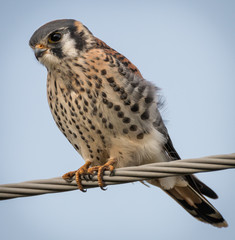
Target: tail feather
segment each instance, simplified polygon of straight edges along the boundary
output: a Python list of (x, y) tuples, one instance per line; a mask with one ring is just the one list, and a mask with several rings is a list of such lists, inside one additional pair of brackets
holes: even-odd
[[(163, 189), (167, 193), (195, 218), (203, 222), (205, 222), (217, 227), (227, 227), (228, 225), (222, 216), (213, 206), (203, 195), (214, 199), (218, 198), (217, 194), (209, 187), (193, 175), (187, 175), (183, 177), (179, 177), (172, 186), (172, 178), (161, 179), (157, 180), (157, 179), (148, 180), (149, 183), (159, 187)], [(177, 153), (169, 136), (167, 130), (162, 121), (161, 120), (157, 130), (165, 136), (167, 141), (164, 146), (165, 153), (167, 157), (169, 157), (168, 161), (179, 160), (180, 158), (179, 154)], [(180, 182), (184, 184), (177, 184), (177, 182), (180, 178)]]
[(196, 191), (189, 185), (188, 185), (184, 187), (175, 186), (174, 188), (167, 190), (163, 190), (167, 193), (175, 200), (188, 212), (194, 217), (199, 220), (213, 225), (213, 226), (220, 227), (227, 227), (228, 225), (227, 223), (222, 216), (214, 206), (204, 197)]
[[(187, 176), (190, 177), (194, 182), (199, 190), (201, 194), (202, 194), (213, 199), (217, 199), (218, 197), (218, 195), (209, 187), (204, 183), (199, 180), (195, 175), (191, 175)], [(190, 183), (189, 181), (189, 184), (193, 187)], [(186, 178), (187, 180), (189, 179), (187, 178)]]

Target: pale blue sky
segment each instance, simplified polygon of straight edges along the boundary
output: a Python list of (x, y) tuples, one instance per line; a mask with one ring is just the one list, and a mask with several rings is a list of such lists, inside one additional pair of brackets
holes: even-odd
[[(234, 108), (235, 98), (234, 94), (235, 88), (235, 1), (172, 1), (94, 1), (21, 1), (1, 1), (0, 15), (1, 29), (0, 45), (1, 49), (0, 59), (1, 75), (0, 106), (1, 110), (0, 127), (0, 184), (60, 176), (67, 171), (77, 169), (84, 162), (57, 128), (50, 113), (46, 98), (46, 69), (36, 61), (28, 42), (33, 32), (41, 25), (52, 20), (64, 18), (73, 18), (81, 21), (98, 37), (130, 59), (138, 67), (145, 78), (153, 82), (161, 89), (166, 101), (163, 115), (175, 146), (182, 158), (194, 157), (235, 152), (235, 119)], [(220, 198), (212, 202), (222, 213), (230, 225), (228, 229), (218, 229), (196, 221), (162, 191), (153, 187), (147, 188), (139, 183), (109, 187), (107, 192), (92, 188), (85, 194), (78, 191), (4, 201), (0, 202), (0, 230), (2, 239), (48, 240), (77, 239), (173, 239), (235, 239), (235, 209), (234, 205), (235, 193), (234, 185), (235, 179), (235, 169), (226, 171), (200, 174), (201, 178), (217, 192)]]

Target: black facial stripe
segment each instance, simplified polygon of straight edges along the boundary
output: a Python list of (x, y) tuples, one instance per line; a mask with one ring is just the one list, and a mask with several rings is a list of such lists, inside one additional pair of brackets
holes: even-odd
[(78, 33), (77, 32), (77, 27), (75, 26), (71, 26), (67, 29), (69, 29), (71, 35), (71, 39), (72, 37), (75, 41), (76, 43), (76, 49), (80, 50), (84, 50), (83, 49), (86, 43), (85, 40), (84, 36), (84, 32), (82, 31)]
[(63, 59), (64, 55), (62, 51), (61, 47), (57, 47), (59, 48), (52, 48), (51, 50), (53, 54), (57, 56), (57, 57), (61, 59), (62, 57)]

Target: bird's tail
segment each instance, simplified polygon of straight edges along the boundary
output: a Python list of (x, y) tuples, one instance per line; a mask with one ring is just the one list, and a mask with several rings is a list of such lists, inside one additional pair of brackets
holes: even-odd
[[(176, 186), (173, 188), (168, 190), (162, 189), (184, 208), (184, 209), (194, 217), (200, 221), (208, 223), (219, 228), (228, 226), (227, 222), (225, 220), (219, 212), (206, 198), (196, 191), (193, 187), (188, 184), (187, 186)], [(151, 184), (155, 184), (151, 180)], [(160, 184), (156, 184), (157, 187)]]

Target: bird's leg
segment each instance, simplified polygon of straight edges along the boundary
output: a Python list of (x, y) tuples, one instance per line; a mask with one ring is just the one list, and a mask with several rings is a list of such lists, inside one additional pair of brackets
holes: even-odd
[(95, 166), (88, 169), (88, 174), (94, 174), (94, 172), (98, 172), (97, 175), (99, 187), (103, 190), (107, 190), (103, 187), (105, 187), (103, 180), (103, 176), (105, 171), (108, 170), (112, 173), (110, 174), (112, 174), (115, 168), (115, 166), (117, 162), (118, 161), (114, 158), (109, 159), (104, 165), (99, 166)]
[(75, 179), (79, 189), (80, 190), (84, 192), (86, 192), (83, 187), (81, 181), (81, 176), (83, 176), (87, 174), (88, 172), (88, 168), (90, 167), (91, 163), (91, 161), (86, 161), (86, 163), (78, 169), (79, 170), (69, 172), (63, 175), (62, 178), (66, 180), (71, 179), (75, 174)]

